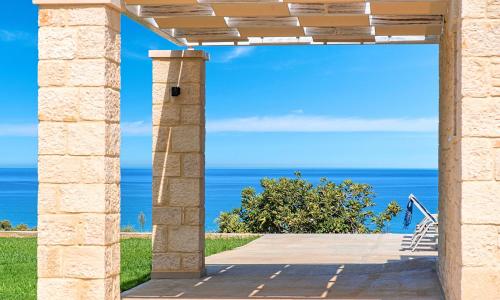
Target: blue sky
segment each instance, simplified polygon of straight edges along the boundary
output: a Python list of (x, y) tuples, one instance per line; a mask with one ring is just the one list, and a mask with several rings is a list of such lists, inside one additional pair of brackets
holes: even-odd
[[(225, 47), (205, 47), (211, 58), (207, 65), (207, 140), (207, 167), (280, 167), (437, 168), (438, 74), (438, 45), (366, 45), (362, 46)], [(37, 33), (37, 10), (29, 0), (5, 2), (3, 12), (24, 11), (20, 14), (1, 15), (0, 23), (0, 166), (36, 166), (37, 85), (36, 81), (37, 61), (36, 37)], [(126, 17), (122, 17), (122, 165), (126, 167), (143, 167), (151, 164), (151, 63), (147, 55), (148, 49), (178, 49), (176, 47)]]

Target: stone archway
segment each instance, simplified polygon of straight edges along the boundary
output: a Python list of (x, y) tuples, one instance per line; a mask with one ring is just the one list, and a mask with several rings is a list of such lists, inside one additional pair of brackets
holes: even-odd
[[(120, 201), (119, 124), (120, 14), (125, 13), (152, 29), (160, 31), (148, 17), (142, 19), (116, 0), (34, 0), (39, 6), (39, 175), (38, 299), (119, 299), (119, 291), (119, 207)], [(500, 6), (494, 1), (449, 1), (444, 14), (445, 22), (440, 42), (440, 251), (439, 271), (441, 283), (447, 299), (495, 299), (500, 293), (500, 108)], [(169, 178), (156, 185), (156, 201), (161, 203), (154, 212), (156, 247), (167, 250), (157, 257), (160, 277), (173, 270), (183, 276), (199, 276), (203, 274), (203, 248), (204, 118), (204, 55), (196, 51), (153, 53), (158, 92), (163, 97), (169, 96), (170, 72), (178, 75), (181, 93), (197, 103), (184, 103), (179, 107), (156, 103), (158, 133), (164, 123), (175, 122), (168, 133), (155, 135), (155, 174)], [(177, 202), (163, 202), (161, 195), (167, 191)], [(163, 241), (162, 229), (175, 238), (175, 242)], [(161, 151), (165, 142), (175, 151)], [(435, 7), (424, 0), (419, 7)], [(297, 38), (297, 43), (310, 40)], [(171, 65), (184, 65), (174, 70)], [(262, 39), (262, 43), (274, 41)]]

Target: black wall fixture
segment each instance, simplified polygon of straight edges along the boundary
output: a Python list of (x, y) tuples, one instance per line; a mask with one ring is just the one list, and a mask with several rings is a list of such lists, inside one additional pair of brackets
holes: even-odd
[(171, 88), (171, 95), (174, 97), (179, 96), (181, 93), (181, 88), (177, 86), (175, 86)]

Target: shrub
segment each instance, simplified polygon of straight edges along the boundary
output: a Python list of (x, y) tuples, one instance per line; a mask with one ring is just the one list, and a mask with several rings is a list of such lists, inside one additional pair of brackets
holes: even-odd
[(133, 228), (135, 227), (131, 225), (127, 225), (121, 228), (121, 232), (136, 232), (135, 228)]
[(36, 227), (31, 228), (26, 224), (19, 224), (15, 226), (13, 226), (11, 222), (8, 220), (1, 220), (0, 223), (0, 231), (29, 231), (36, 230)]
[(31, 230), (27, 224), (19, 224), (13, 228), (13, 230), (18, 231), (27, 231)]
[(4, 231), (8, 231), (12, 230), (12, 225), (10, 221), (8, 220), (1, 220), (0, 223), (0, 230)]
[(302, 178), (300, 172), (295, 172), (295, 178), (262, 179), (260, 183), (263, 189), (262, 193), (257, 194), (254, 188), (244, 188), (241, 197), (241, 208), (221, 213), (217, 220), (220, 232), (282, 233), (376, 233), (384, 231), (386, 224), (401, 211), (401, 207), (393, 200), (382, 213), (376, 214), (368, 208), (375, 206), (374, 200), (375, 196), (370, 185), (355, 183), (348, 179), (337, 185), (323, 177), (316, 187)]
[(249, 230), (246, 225), (246, 224), (241, 221), (240, 214), (240, 209), (235, 209), (229, 212), (222, 212), (219, 216), (217, 220), (219, 227), (219, 232), (224, 233), (240, 233), (249, 232)]

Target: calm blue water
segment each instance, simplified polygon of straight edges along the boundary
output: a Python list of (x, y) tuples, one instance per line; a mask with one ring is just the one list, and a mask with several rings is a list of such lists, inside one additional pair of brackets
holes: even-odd
[[(351, 179), (355, 182), (372, 184), (377, 195), (375, 211), (381, 210), (392, 200), (397, 200), (404, 209), (409, 194), (414, 193), (432, 213), (437, 211), (438, 188), (438, 170), (432, 170), (390, 169), (384, 170), (364, 169), (301, 169), (303, 177), (316, 184), (322, 176), (335, 182), (339, 182), (345, 179)], [(220, 212), (240, 206), (240, 192), (244, 187), (253, 186), (260, 192), (259, 180), (263, 177), (292, 177), (295, 170), (291, 169), (206, 169), (206, 230), (215, 231), (217, 227), (214, 221)], [(25, 223), (31, 226), (36, 226), (37, 202), (37, 174), (36, 169), (0, 169), (0, 219), (10, 219), (14, 224)], [(151, 228), (151, 169), (123, 169), (122, 174), (122, 226), (131, 225), (138, 229), (137, 215), (142, 211), (146, 216), (146, 231)], [(389, 232), (405, 232), (402, 227), (402, 214), (389, 225)], [(422, 218), (418, 214), (415, 219)]]

